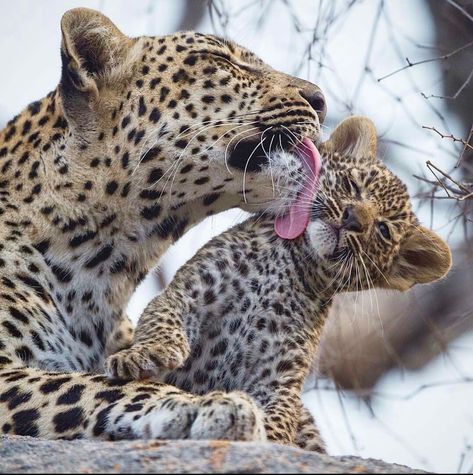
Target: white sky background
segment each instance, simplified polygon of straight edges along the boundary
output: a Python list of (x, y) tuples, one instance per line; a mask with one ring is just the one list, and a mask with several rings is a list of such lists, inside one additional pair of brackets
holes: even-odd
[[(426, 47), (434, 43), (432, 25), (427, 8), (422, 0), (387, 0), (373, 39), (373, 25), (379, 1), (367, 0), (357, 3), (345, 14), (347, 1), (289, 0), (290, 10), (279, 0), (226, 0), (227, 11), (231, 13), (226, 33), (233, 39), (253, 50), (274, 67), (293, 74), (301, 63), (300, 76), (317, 83), (327, 95), (329, 132), (337, 121), (351, 112), (366, 114), (374, 120), (382, 136), (403, 143), (417, 151), (395, 145), (382, 146), (381, 153), (408, 184), (411, 191), (416, 191), (418, 184), (411, 174), (424, 171), (427, 158), (443, 168), (450, 168), (462, 149), (420, 126), (435, 126), (444, 132), (462, 136), (461, 125), (443, 109), (441, 100), (426, 101), (419, 93), (442, 95), (439, 63), (418, 66), (378, 83), (376, 79), (404, 65), (403, 57), (407, 56), (414, 61), (436, 56), (427, 48), (416, 47), (409, 38)], [(407, 399), (401, 397), (432, 383), (454, 381), (469, 374), (473, 365), (473, 336), (467, 335), (452, 346), (448, 357), (440, 357), (420, 372), (410, 373), (391, 372), (377, 385), (376, 394), (371, 403), (375, 418), (365, 404), (348, 394), (344, 396), (332, 390), (323, 389), (307, 392), (304, 399), (318, 417), (331, 454), (355, 453), (437, 471), (458, 471), (462, 452), (472, 440), (473, 410), (473, 384), (454, 384), (428, 388)], [(0, 20), (0, 59), (2, 66), (0, 77), (0, 125), (30, 102), (43, 96), (57, 85), (60, 73), (60, 17), (65, 10), (78, 6), (101, 9), (126, 33), (132, 36), (143, 34), (159, 35), (173, 32), (178, 22), (177, 15), (183, 4), (180, 0), (81, 0), (18, 0), (2, 2)], [(210, 237), (243, 218), (244, 212), (232, 211), (207, 220), (186, 235), (163, 260), (166, 279)], [(147, 279), (131, 303), (130, 312), (135, 318), (157, 290), (155, 280)], [(319, 41), (313, 51), (315, 60), (309, 63), (302, 55), (317, 20), (320, 37), (327, 26), (328, 42)], [(452, 210), (446, 207), (435, 215), (433, 228), (448, 238), (450, 227), (444, 226)], [(430, 221), (429, 207), (425, 204), (418, 213), (427, 226)], [(469, 451), (461, 469), (467, 471), (472, 469), (473, 455)], [(198, 29), (211, 33), (212, 26), (208, 18)], [(292, 14), (297, 18), (304, 33), (294, 31)], [(437, 107), (447, 120), (444, 124), (431, 106)], [(374, 80), (364, 70), (369, 51), (368, 61)], [(393, 37), (399, 44), (399, 55)]]

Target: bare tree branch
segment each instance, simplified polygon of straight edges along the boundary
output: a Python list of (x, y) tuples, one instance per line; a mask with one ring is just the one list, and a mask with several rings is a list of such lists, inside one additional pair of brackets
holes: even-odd
[(388, 74), (377, 79), (379, 83), (380, 82), (400, 72), (412, 67), (423, 64), (438, 61), (443, 61), (448, 59), (452, 57), (466, 49), (473, 46), (473, 41), (471, 41), (459, 48), (447, 54), (443, 55), (433, 58), (422, 60), (414, 62), (411, 62), (407, 56), (405, 59), (408, 64)]

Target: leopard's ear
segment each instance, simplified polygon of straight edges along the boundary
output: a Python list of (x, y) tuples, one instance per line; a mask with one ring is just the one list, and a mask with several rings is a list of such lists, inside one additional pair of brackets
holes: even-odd
[(97, 11), (85, 8), (77, 8), (68, 11), (64, 14), (61, 21), (62, 39), (61, 49), (62, 63), (62, 75), (61, 82), (63, 87), (73, 86), (79, 90), (96, 90), (98, 81), (105, 80), (120, 68), (126, 58), (133, 41), (121, 32), (108, 18)]
[(64, 109), (70, 122), (83, 131), (93, 129), (93, 116), (91, 112), (94, 101), (99, 95), (100, 88), (106, 85), (116, 83), (126, 74), (130, 74), (131, 49), (135, 41), (126, 36), (106, 17), (99, 12), (85, 8), (77, 8), (68, 11), (64, 14), (61, 21), (62, 39), (61, 47), (62, 71), (60, 86), (60, 91)]
[(452, 264), (452, 259), (451, 252), (448, 245), (435, 233), (424, 227), (418, 226), (402, 241), (399, 253), (387, 278), (388, 283), (386, 287), (403, 291), (408, 289), (418, 283), (429, 283), (444, 277), (450, 269)]
[(357, 158), (370, 158), (375, 159), (377, 154), (377, 134), (376, 129), (372, 121), (366, 117), (362, 116), (352, 116), (342, 121), (333, 132), (328, 140), (322, 146), (328, 151), (333, 153), (336, 152), (343, 156), (349, 156)]

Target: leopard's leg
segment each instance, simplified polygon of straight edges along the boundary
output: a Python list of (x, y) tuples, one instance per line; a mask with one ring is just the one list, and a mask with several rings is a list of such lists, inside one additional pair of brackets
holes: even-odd
[(180, 291), (178, 285), (174, 286), (151, 301), (144, 311), (139, 320), (131, 347), (110, 356), (106, 363), (106, 371), (109, 377), (134, 379), (159, 378), (163, 376), (166, 371), (181, 367), (189, 356), (192, 343), (195, 339), (198, 328), (197, 321), (194, 326), (187, 320), (184, 328), (184, 314), (188, 320), (193, 318), (192, 313), (188, 311), (188, 305), (184, 293)]
[[(266, 390), (265, 404), (260, 404), (264, 409), (264, 423), (268, 441), (295, 446), (310, 451), (315, 451), (324, 454), (326, 453), (325, 443), (321, 437), (312, 415), (308, 409), (304, 407), (300, 398), (300, 393), (298, 389), (281, 387), (273, 390), (268, 397)], [(260, 399), (256, 394), (256, 400)]]
[(269, 401), (264, 404), (264, 424), (268, 440), (274, 442), (289, 445), (295, 445), (295, 440), (301, 414), (300, 396), (298, 392), (291, 388), (278, 387), (271, 393)]
[(53, 373), (21, 365), (21, 361), (0, 354), (0, 431), (4, 434), (13, 434), (47, 438), (156, 439), (172, 439), (191, 438), (196, 439), (265, 440), (260, 412), (250, 397), (242, 393), (211, 393), (204, 397), (192, 395), (162, 383), (109, 380), (104, 376), (82, 373)]
[(322, 454), (327, 454), (325, 443), (321, 436), (318, 428), (312, 415), (308, 409), (302, 405), (301, 410), (301, 416), (298, 425), (295, 440), (295, 444), (300, 448), (305, 450), (318, 452)]
[(255, 402), (249, 395), (243, 392), (235, 391), (227, 393), (215, 391), (199, 398), (199, 411), (190, 432), (191, 439), (210, 439), (208, 438), (227, 440), (265, 441), (267, 439), (264, 424), (264, 415)]
[[(212, 439), (216, 437), (232, 440), (261, 440), (264, 436), (261, 414), (252, 399), (241, 393), (213, 393), (204, 397), (191, 395), (172, 386), (160, 383), (109, 380), (103, 375), (77, 372), (78, 368), (89, 366), (93, 368), (95, 359), (86, 339), (81, 334), (69, 331), (46, 290), (39, 281), (24, 283), (19, 277), (3, 290), (5, 308), (0, 308), (0, 433), (37, 436), (48, 438), (70, 438), (77, 437), (110, 439), (119, 438), (189, 438)], [(29, 295), (28, 303), (18, 296)]]

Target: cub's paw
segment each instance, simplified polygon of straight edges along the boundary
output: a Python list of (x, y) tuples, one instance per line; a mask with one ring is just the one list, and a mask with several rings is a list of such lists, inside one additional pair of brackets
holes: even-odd
[(157, 378), (167, 371), (181, 367), (189, 355), (189, 348), (164, 347), (160, 345), (144, 344), (142, 345), (138, 344), (114, 354), (106, 359), (106, 373), (110, 378), (129, 379), (137, 380), (142, 379)]
[(202, 397), (198, 405), (197, 415), (190, 430), (190, 439), (214, 439), (238, 441), (266, 441), (266, 432), (264, 426), (264, 415), (250, 396), (242, 392), (234, 392), (228, 393), (214, 392)]

